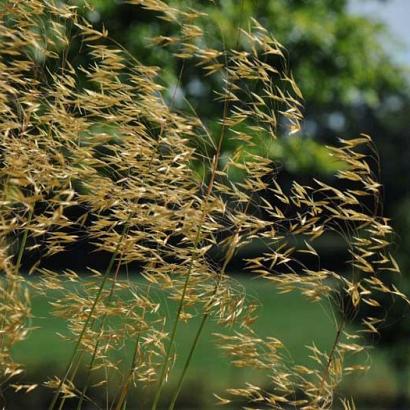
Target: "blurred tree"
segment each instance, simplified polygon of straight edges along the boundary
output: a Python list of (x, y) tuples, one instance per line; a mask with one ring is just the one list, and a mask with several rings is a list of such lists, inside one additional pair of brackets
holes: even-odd
[[(396, 151), (403, 159), (410, 149), (406, 137), (400, 130), (403, 126), (403, 122), (393, 120), (409, 101), (404, 69), (393, 62), (390, 52), (383, 45), (386, 27), (363, 17), (349, 14), (346, 0), (274, 0), (259, 2), (252, 0), (235, 1), (225, 0), (221, 2), (219, 9), (211, 8), (209, 0), (194, 2), (197, 8), (201, 2), (203, 10), (211, 13), (211, 18), (203, 21), (209, 48), (217, 42), (223, 42), (226, 49), (232, 47), (242, 40), (237, 34), (237, 27), (250, 16), (256, 16), (288, 50), (290, 57), (290, 69), (303, 92), (306, 102), (303, 138), (313, 138), (317, 141), (332, 141), (336, 135), (354, 135), (364, 131), (369, 132), (375, 138), (381, 152), (388, 207), (390, 212), (394, 202), (403, 195), (403, 186), (398, 186), (396, 175), (404, 176), (403, 169), (397, 166)], [(176, 105), (183, 104), (182, 99), (185, 95), (201, 116), (213, 120), (221, 110), (210, 90), (215, 89), (215, 84), (206, 83), (203, 76), (199, 75), (201, 68), (192, 66), (181, 68), (182, 64), (168, 58), (165, 50), (147, 48), (147, 39), (152, 33), (165, 36), (173, 34), (165, 21), (162, 25), (153, 19), (153, 13), (126, 3), (112, 0), (95, 0), (95, 13), (88, 13), (88, 18), (96, 24), (104, 24), (112, 37), (122, 44), (136, 57), (162, 67), (170, 96), (174, 97)], [(395, 161), (389, 161), (389, 155), (395, 155)]]

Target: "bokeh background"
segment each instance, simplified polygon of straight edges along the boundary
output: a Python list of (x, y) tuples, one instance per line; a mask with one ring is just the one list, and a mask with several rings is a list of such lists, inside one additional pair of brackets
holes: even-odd
[[(323, 146), (336, 143), (338, 137), (355, 137), (362, 132), (373, 136), (379, 155), (380, 178), (383, 185), (384, 213), (391, 219), (396, 232), (392, 251), (401, 265), (402, 274), (396, 282), (408, 292), (410, 285), (410, 33), (410, 0), (243, 0), (221, 0), (218, 9), (209, 0), (195, 0), (191, 5), (211, 11), (206, 28), (207, 37), (227, 48), (234, 45), (236, 29), (250, 16), (256, 17), (286, 48), (289, 58), (289, 67), (304, 96), (305, 104), (303, 130), (299, 135), (288, 137), (270, 147), (270, 156), (283, 164), (280, 177), (283, 182), (315, 176), (332, 179), (335, 165), (328, 159)], [(120, 43), (135, 57), (147, 64), (160, 66), (163, 71), (162, 80), (176, 109), (185, 109), (186, 98), (212, 130), (222, 110), (212, 94), (213, 85), (202, 76), (198, 67), (187, 66), (180, 77), (180, 63), (159, 50), (147, 47), (150, 35), (169, 34), (170, 26), (154, 18), (154, 14), (118, 0), (89, 0), (96, 8), (84, 16), (96, 26), (105, 26), (113, 38)], [(357, 399), (357, 408), (410, 409), (410, 318), (407, 306), (384, 299), (383, 315), (387, 318), (379, 336), (371, 341), (375, 346), (366, 359), (372, 367), (369, 373), (347, 380), (342, 389)], [(240, 264), (233, 259), (229, 271), (236, 275), (251, 296), (260, 301), (262, 307), (258, 324), (261, 333), (271, 333), (288, 340), (290, 357), (299, 360), (306, 356), (303, 346), (315, 339), (324, 346), (330, 343), (332, 336), (331, 318), (324, 320), (320, 306), (305, 307), (298, 295), (272, 295), (263, 285), (249, 279), (242, 273)], [(210, 391), (219, 390), (241, 378), (246, 379), (246, 374), (233, 373), (224, 365), (220, 354), (203, 339), (182, 398), (186, 408), (212, 408)], [(28, 365), (29, 376), (46, 371), (48, 366), (62, 367), (69, 353), (61, 347), (55, 332), (59, 330), (59, 321), (49, 316), (49, 308), (45, 299), (33, 299), (34, 324), (45, 328), (16, 348), (16, 355)], [(86, 243), (66, 255), (49, 261), (52, 268), (69, 265), (78, 270), (102, 261), (93, 260)], [(343, 244), (328, 238), (322, 245), (322, 258), (333, 261), (335, 268), (344, 269), (338, 263), (338, 256), (344, 252)], [(179, 343), (183, 344), (193, 324), (182, 327)], [(40, 393), (34, 393), (33, 403), (41, 409), (43, 405)], [(225, 145), (223, 158), (227, 161), (234, 147)], [(81, 56), (72, 56), (71, 64), (82, 64)], [(255, 244), (245, 251), (251, 254), (257, 251)], [(25, 263), (29, 267), (31, 257), (26, 254)], [(21, 409), (17, 398), (13, 405)]]

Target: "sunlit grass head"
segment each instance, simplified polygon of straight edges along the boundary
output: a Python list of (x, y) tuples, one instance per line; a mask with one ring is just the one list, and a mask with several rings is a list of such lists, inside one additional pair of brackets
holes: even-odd
[[(88, 395), (90, 385), (105, 386), (109, 408), (123, 409), (135, 386), (149, 390), (152, 409), (158, 408), (165, 385), (172, 380), (175, 386), (168, 404), (173, 409), (204, 329), (212, 319), (220, 328), (213, 338), (234, 367), (264, 369), (267, 382), (262, 386), (232, 386), (219, 400), (237, 406), (281, 408), (332, 408), (340, 381), (357, 368), (346, 364), (345, 357), (362, 351), (361, 339), (347, 330), (349, 317), (336, 315), (328, 301), (341, 310), (346, 303), (355, 312), (363, 303), (378, 308), (377, 294), (384, 293), (407, 298), (387, 280), (389, 272), (398, 272), (398, 265), (388, 251), (391, 229), (380, 211), (380, 185), (374, 169), (372, 140), (366, 135), (340, 141), (337, 147), (322, 148), (321, 155), (333, 156), (337, 171), (332, 181), (311, 178), (308, 183), (291, 179), (285, 185), (280, 177), (281, 159), (271, 154), (278, 142), (304, 149), (302, 93), (288, 69), (283, 46), (254, 18), (236, 29), (234, 48), (209, 48), (201, 23), (207, 16), (188, 7), (175, 7), (157, 0), (129, 2), (154, 12), (172, 28), (172, 34), (151, 38), (154, 52), (159, 47), (180, 66), (179, 76), (192, 65), (201, 66), (204, 78), (213, 77), (215, 102), (220, 108), (220, 117), (211, 124), (186, 100), (176, 105), (176, 94), (169, 92), (166, 75), (159, 67), (146, 66), (121, 47), (106, 30), (93, 27), (75, 6), (64, 3), (25, 0), (2, 4), (0, 64), (3, 74), (0, 86), (2, 149), (0, 217), (2, 224), (1, 340), (1, 370), (5, 381), (18, 376), (22, 369), (13, 361), (12, 346), (30, 334), (29, 294), (49, 295), (54, 313), (67, 327), (62, 339), (71, 341), (72, 353), (63, 374), (49, 374), (49, 379), (38, 381), (55, 390), (49, 409), (63, 408), (69, 400), (77, 400), (78, 409), (94, 399)], [(335, 320), (334, 343), (323, 352), (313, 344), (306, 352), (312, 359), (310, 367), (288, 361), (285, 341), (258, 335), (253, 326), (257, 316), (256, 304), (230, 274), (228, 267), (235, 258), (251, 276), (265, 282), (273, 291), (302, 293), (308, 303), (323, 303)], [(50, 270), (50, 258), (63, 257), (80, 242), (107, 262), (103, 270), (84, 261), (86, 273), (65, 266)], [(322, 265), (318, 239), (335, 233), (343, 238), (348, 254), (342, 272)], [(200, 320), (188, 352), (181, 352), (176, 342), (180, 324), (194, 318)], [(256, 243), (264, 244), (260, 254), (244, 257), (243, 249)], [(364, 318), (362, 331), (377, 332), (378, 319)], [(25, 254), (30, 262), (24, 266), (39, 278), (32, 282), (21, 265)], [(182, 374), (175, 374), (173, 365), (177, 359), (183, 362)], [(175, 315), (168, 315), (167, 303), (176, 303)], [(116, 379), (116, 389), (109, 383)], [(85, 374), (81, 384), (79, 373)]]

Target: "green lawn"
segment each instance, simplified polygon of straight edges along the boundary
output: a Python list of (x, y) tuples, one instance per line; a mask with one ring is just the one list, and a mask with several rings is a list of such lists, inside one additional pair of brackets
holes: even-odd
[[(307, 303), (304, 298), (296, 294), (277, 294), (269, 284), (261, 280), (252, 280), (245, 277), (238, 277), (249, 296), (259, 301), (261, 305), (256, 328), (260, 335), (266, 336), (270, 335), (281, 339), (286, 345), (285, 353), (290, 362), (307, 363), (308, 351), (305, 346), (314, 343), (320, 348), (329, 351), (332, 345), (335, 334), (334, 320), (326, 307), (316, 303)], [(33, 330), (28, 339), (15, 347), (15, 358), (31, 370), (43, 368), (49, 373), (61, 375), (72, 350), (72, 345), (62, 340), (56, 333), (64, 331), (61, 320), (51, 316), (49, 303), (46, 297), (37, 296), (32, 299), (33, 318), (32, 325), (39, 328)], [(200, 341), (187, 377), (187, 386), (196, 389), (197, 394), (212, 398), (210, 391), (218, 392), (227, 387), (237, 386), (246, 381), (257, 382), (262, 380), (263, 374), (259, 372), (250, 372), (230, 367), (227, 360), (215, 345), (212, 333), (221, 329), (211, 320), (207, 325)], [(346, 381), (345, 388), (357, 394), (359, 385), (361, 393), (371, 394), (377, 390), (391, 396), (395, 388), (393, 375), (386, 359), (381, 352), (373, 351), (371, 358), (374, 366), (371, 372), (364, 376), (357, 376)], [(198, 324), (198, 319), (193, 319), (186, 324), (180, 323), (177, 337), (178, 355), (174, 375), (178, 375)], [(168, 315), (175, 317), (175, 304), (167, 303)], [(176, 376), (170, 378), (171, 385), (175, 382)]]

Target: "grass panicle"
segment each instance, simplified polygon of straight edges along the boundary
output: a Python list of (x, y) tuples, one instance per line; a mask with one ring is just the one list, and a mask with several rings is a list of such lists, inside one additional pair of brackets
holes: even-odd
[[(360, 332), (376, 332), (380, 321), (368, 316), (363, 321), (363, 328), (354, 334), (348, 322), (364, 304), (377, 308), (380, 293), (408, 300), (390, 279), (400, 270), (389, 250), (392, 234), (388, 219), (383, 217), (379, 177), (372, 167), (378, 160), (370, 137), (364, 134), (326, 149), (340, 167), (333, 179), (280, 182), (280, 164), (269, 154), (272, 141), (303, 136), (303, 96), (287, 67), (284, 49), (258, 21), (241, 22), (235, 48), (210, 48), (201, 23), (208, 17), (201, 11), (156, 0), (131, 0), (127, 3), (152, 11), (172, 28), (173, 35), (151, 38), (148, 46), (154, 52), (159, 48), (182, 67), (178, 82), (186, 66), (201, 66), (204, 78), (213, 78), (215, 102), (222, 111), (216, 122), (201, 117), (190, 102), (172, 92), (161, 67), (147, 66), (128, 54), (104, 28), (98, 29), (83, 17), (85, 4), (79, 8), (68, 1), (19, 0), (2, 2), (0, 8), (0, 106), (1, 156), (0, 179), (2, 185), (0, 254), (3, 274), (0, 284), (1, 382), (17, 381), (23, 368), (13, 360), (12, 346), (30, 335), (30, 295), (48, 296), (55, 316), (64, 323), (66, 331), (61, 336), (74, 350), (63, 375), (50, 374), (48, 380), (39, 381), (55, 391), (49, 409), (63, 409), (68, 401), (76, 400), (78, 410), (95, 401), (90, 386), (106, 389), (106, 408), (123, 409), (140, 388), (151, 393), (149, 406), (154, 410), (163, 402), (163, 388), (176, 383), (167, 407), (174, 409), (198, 344), (210, 319), (220, 328), (212, 337), (234, 368), (262, 369), (266, 377), (265, 384), (236, 386), (216, 395), (218, 402), (244, 408), (331, 408), (337, 398), (347, 410), (355, 405), (338, 394), (341, 380), (364, 366), (351, 364), (348, 359), (365, 350)], [(255, 305), (227, 269), (234, 258), (254, 277), (276, 291), (302, 293), (308, 303), (322, 303), (334, 316), (335, 342), (324, 350), (309, 345), (310, 365), (288, 361), (285, 341), (258, 335), (253, 326), (258, 314)], [(98, 256), (111, 255), (106, 270), (89, 266), (86, 275), (65, 265), (55, 272), (48, 263), (87, 243)], [(320, 238), (335, 234), (342, 238), (348, 253), (343, 271), (338, 272), (321, 264)], [(198, 328), (189, 351), (181, 352), (177, 342), (180, 323), (197, 319)], [(264, 250), (249, 257), (243, 249), (261, 242)], [(180, 376), (173, 373), (175, 360), (184, 362)], [(167, 304), (177, 304), (176, 317), (168, 316)], [(15, 388), (31, 391), (37, 384), (20, 387)], [(84, 386), (79, 375), (85, 371), (87, 380)], [(26, 270), (39, 277), (32, 281)]]

